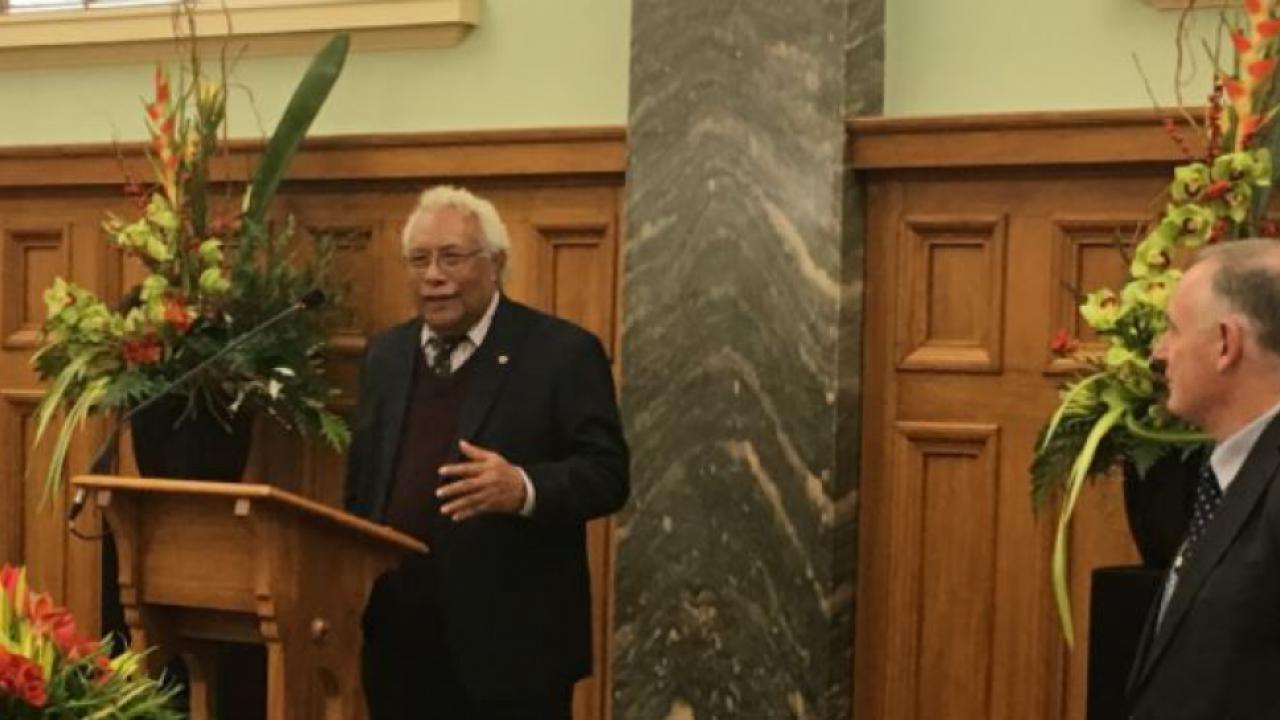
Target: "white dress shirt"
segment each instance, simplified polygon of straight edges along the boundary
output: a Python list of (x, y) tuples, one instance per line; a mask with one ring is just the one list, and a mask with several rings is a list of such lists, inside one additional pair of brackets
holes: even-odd
[[(471, 358), (483, 342), (490, 328), (499, 303), (500, 293), (495, 292), (484, 314), (464, 335), (452, 352), (450, 360), (450, 371), (455, 372)], [(527, 517), (532, 516), (536, 505), (534, 486), (524, 469), (516, 467), (524, 481), (526, 492), (525, 502), (519, 513)], [(423, 322), (421, 338), (421, 345), (429, 366), (433, 363), (436, 350), (429, 341), (438, 334)]]

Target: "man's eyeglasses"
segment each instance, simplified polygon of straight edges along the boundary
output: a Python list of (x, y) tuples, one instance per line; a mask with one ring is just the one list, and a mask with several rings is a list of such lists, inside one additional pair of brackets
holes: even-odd
[(467, 252), (448, 249), (437, 251), (414, 251), (407, 258), (407, 262), (412, 269), (419, 272), (426, 272), (434, 261), (442, 273), (453, 273), (462, 270), (472, 258), (485, 252), (484, 248)]

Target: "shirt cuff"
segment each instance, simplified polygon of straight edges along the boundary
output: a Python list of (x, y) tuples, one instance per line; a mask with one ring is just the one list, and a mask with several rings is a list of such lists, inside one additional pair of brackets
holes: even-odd
[(533, 483), (523, 468), (517, 468), (519, 471), (524, 482), (526, 490), (526, 496), (524, 504), (520, 511), (520, 515), (527, 517), (531, 517), (534, 513), (536, 502), (536, 495)]

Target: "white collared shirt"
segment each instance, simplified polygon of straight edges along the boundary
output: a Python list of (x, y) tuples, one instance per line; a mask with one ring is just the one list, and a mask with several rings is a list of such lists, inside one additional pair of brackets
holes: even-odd
[[(450, 371), (455, 372), (471, 358), (487, 336), (499, 303), (500, 293), (495, 291), (485, 312), (475, 324), (466, 332), (464, 337), (453, 350), (450, 360)], [(525, 502), (519, 513), (526, 517), (531, 517), (536, 506), (535, 489), (528, 475), (523, 468), (516, 467), (524, 481), (526, 492)], [(429, 366), (433, 362), (434, 350), (428, 342), (438, 334), (423, 322), (421, 334), (421, 346)]]
[[(453, 351), (450, 362), (450, 371), (455, 372), (473, 355), (483, 342), (490, 328), (499, 302), (500, 294), (496, 290), (485, 312), (475, 324), (464, 334), (464, 338), (460, 341)], [(428, 342), (438, 334), (423, 322), (420, 342), (429, 365), (432, 364), (434, 351)]]
[(1280, 413), (1280, 403), (1256, 418), (1224, 441), (1216, 445), (1210, 458), (1210, 462), (1222, 491), (1225, 493), (1228, 487), (1235, 479), (1257, 441), (1271, 421)]
[[(1229, 487), (1235, 480), (1258, 440), (1268, 425), (1280, 412), (1280, 403), (1256, 418), (1225, 440), (1216, 445), (1210, 457), (1210, 464), (1224, 496)], [(1180, 572), (1181, 556), (1185, 549), (1185, 542), (1184, 547), (1180, 548), (1173, 567), (1169, 572), (1162, 596), (1156, 627), (1163, 621), (1166, 610), (1176, 588)]]

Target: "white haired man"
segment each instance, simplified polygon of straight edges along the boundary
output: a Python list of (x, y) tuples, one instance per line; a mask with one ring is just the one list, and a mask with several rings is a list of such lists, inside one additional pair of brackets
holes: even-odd
[(405, 226), (402, 239), (407, 278), (418, 316), (373, 339), (365, 356), (348, 469), (346, 506), (353, 512), (424, 539), (432, 552), (379, 579), (366, 610), (363, 674), (372, 720), (404, 720), (437, 717), (453, 720), (569, 720), (574, 683), (591, 671), (590, 605), (584, 523), (618, 510), (629, 496), (628, 451), (621, 429), (609, 364), (599, 340), (580, 327), (509, 300), (500, 292), (510, 245), (504, 225), (491, 203), (455, 187), (437, 187), (424, 192)]
[(1280, 241), (1244, 240), (1208, 248), (1180, 281), (1168, 306), (1168, 326), (1155, 351), (1155, 359), (1164, 364), (1169, 387), (1168, 410), (1202, 428), (1216, 443), (1196, 492), (1196, 507), (1187, 538), (1145, 630), (1127, 692), (1134, 720), (1209, 720), (1280, 718), (1280, 525)]

